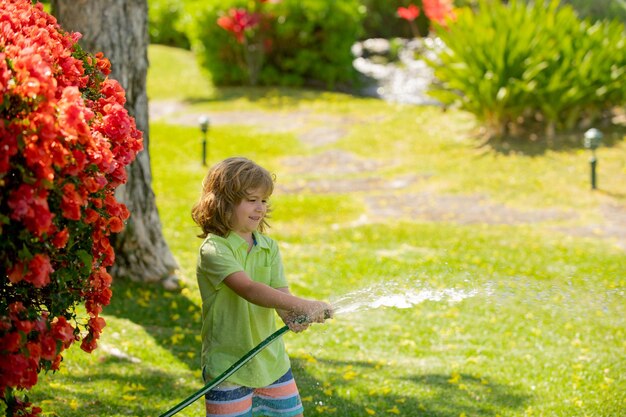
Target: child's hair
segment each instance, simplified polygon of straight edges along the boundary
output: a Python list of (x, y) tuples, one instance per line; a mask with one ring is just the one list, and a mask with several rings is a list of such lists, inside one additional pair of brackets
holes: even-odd
[[(223, 237), (227, 236), (232, 229), (232, 217), (235, 208), (243, 199), (248, 198), (250, 192), (259, 189), (267, 198), (272, 194), (274, 186), (274, 176), (265, 169), (247, 158), (239, 157), (233, 157), (224, 160), (211, 167), (202, 184), (202, 193), (200, 199), (193, 207), (191, 213), (193, 220), (203, 229), (199, 237), (204, 238), (210, 233)], [(270, 225), (265, 221), (271, 210), (268, 204), (266, 215), (259, 226), (259, 231), (263, 232)]]

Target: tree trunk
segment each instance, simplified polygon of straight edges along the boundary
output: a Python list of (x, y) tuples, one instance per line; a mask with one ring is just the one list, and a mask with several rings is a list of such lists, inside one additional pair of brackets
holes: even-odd
[(137, 127), (144, 134), (144, 151), (140, 152), (135, 161), (128, 169), (128, 182), (116, 190), (116, 197), (126, 205), (132, 214), (123, 232), (113, 237), (112, 242), (116, 255), (116, 261), (111, 272), (115, 277), (126, 277), (136, 281), (149, 282), (161, 282), (168, 288), (175, 288), (179, 285), (175, 272), (179, 268), (164, 238), (153, 192), (149, 151), (148, 103), (146, 89), (146, 77), (148, 65), (147, 50), (149, 41), (147, 0), (51, 0), (52, 12), (65, 31), (80, 32), (83, 36), (79, 44), (90, 53), (102, 52), (111, 62), (112, 72), (110, 76), (118, 81), (126, 91), (126, 108), (136, 121)]

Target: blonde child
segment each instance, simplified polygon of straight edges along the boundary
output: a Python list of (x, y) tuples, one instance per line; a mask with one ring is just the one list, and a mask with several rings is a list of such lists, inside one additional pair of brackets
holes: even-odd
[[(197, 269), (197, 277), (202, 299), (202, 350), (201, 359), (204, 379), (208, 380), (220, 374), (276, 330), (275, 310), (292, 331), (301, 332), (314, 322), (323, 322), (332, 312), (331, 306), (324, 302), (304, 299), (290, 295), (277, 243), (264, 234), (270, 209), (268, 199), (274, 190), (273, 177), (268, 171), (246, 158), (236, 157), (226, 159), (211, 168), (203, 182), (202, 196), (192, 210), (192, 217), (202, 230), (200, 237), (204, 239), (200, 247)], [(205, 398), (207, 416), (302, 416), (303, 409), (282, 338), (272, 343), (230, 378), (228, 382), (208, 392)]]

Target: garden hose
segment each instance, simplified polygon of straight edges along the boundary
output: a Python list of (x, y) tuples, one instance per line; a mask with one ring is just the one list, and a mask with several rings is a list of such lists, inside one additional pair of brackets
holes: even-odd
[(208, 383), (202, 388), (166, 412), (160, 415), (160, 417), (169, 417), (176, 414), (197, 400), (209, 391), (221, 383), (233, 374), (262, 350), (290, 329), (286, 324), (285, 326), (276, 331), (251, 350), (220, 375)]
[[(286, 325), (276, 331), (252, 349), (225, 371), (217, 377), (212, 380), (199, 390), (166, 412), (160, 415), (160, 417), (170, 417), (176, 414), (197, 400), (209, 391), (219, 385), (238, 370), (266, 347), (289, 330), (289, 327)], [(331, 311), (325, 311), (325, 317), (326, 319), (331, 317)], [(304, 317), (297, 322), (307, 322), (308, 318)]]

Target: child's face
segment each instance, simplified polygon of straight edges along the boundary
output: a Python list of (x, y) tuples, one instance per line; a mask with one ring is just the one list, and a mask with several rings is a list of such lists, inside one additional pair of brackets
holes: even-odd
[(242, 236), (247, 236), (258, 228), (266, 213), (267, 209), (268, 197), (259, 189), (249, 190), (248, 197), (243, 199), (235, 208), (233, 216), (233, 231)]

